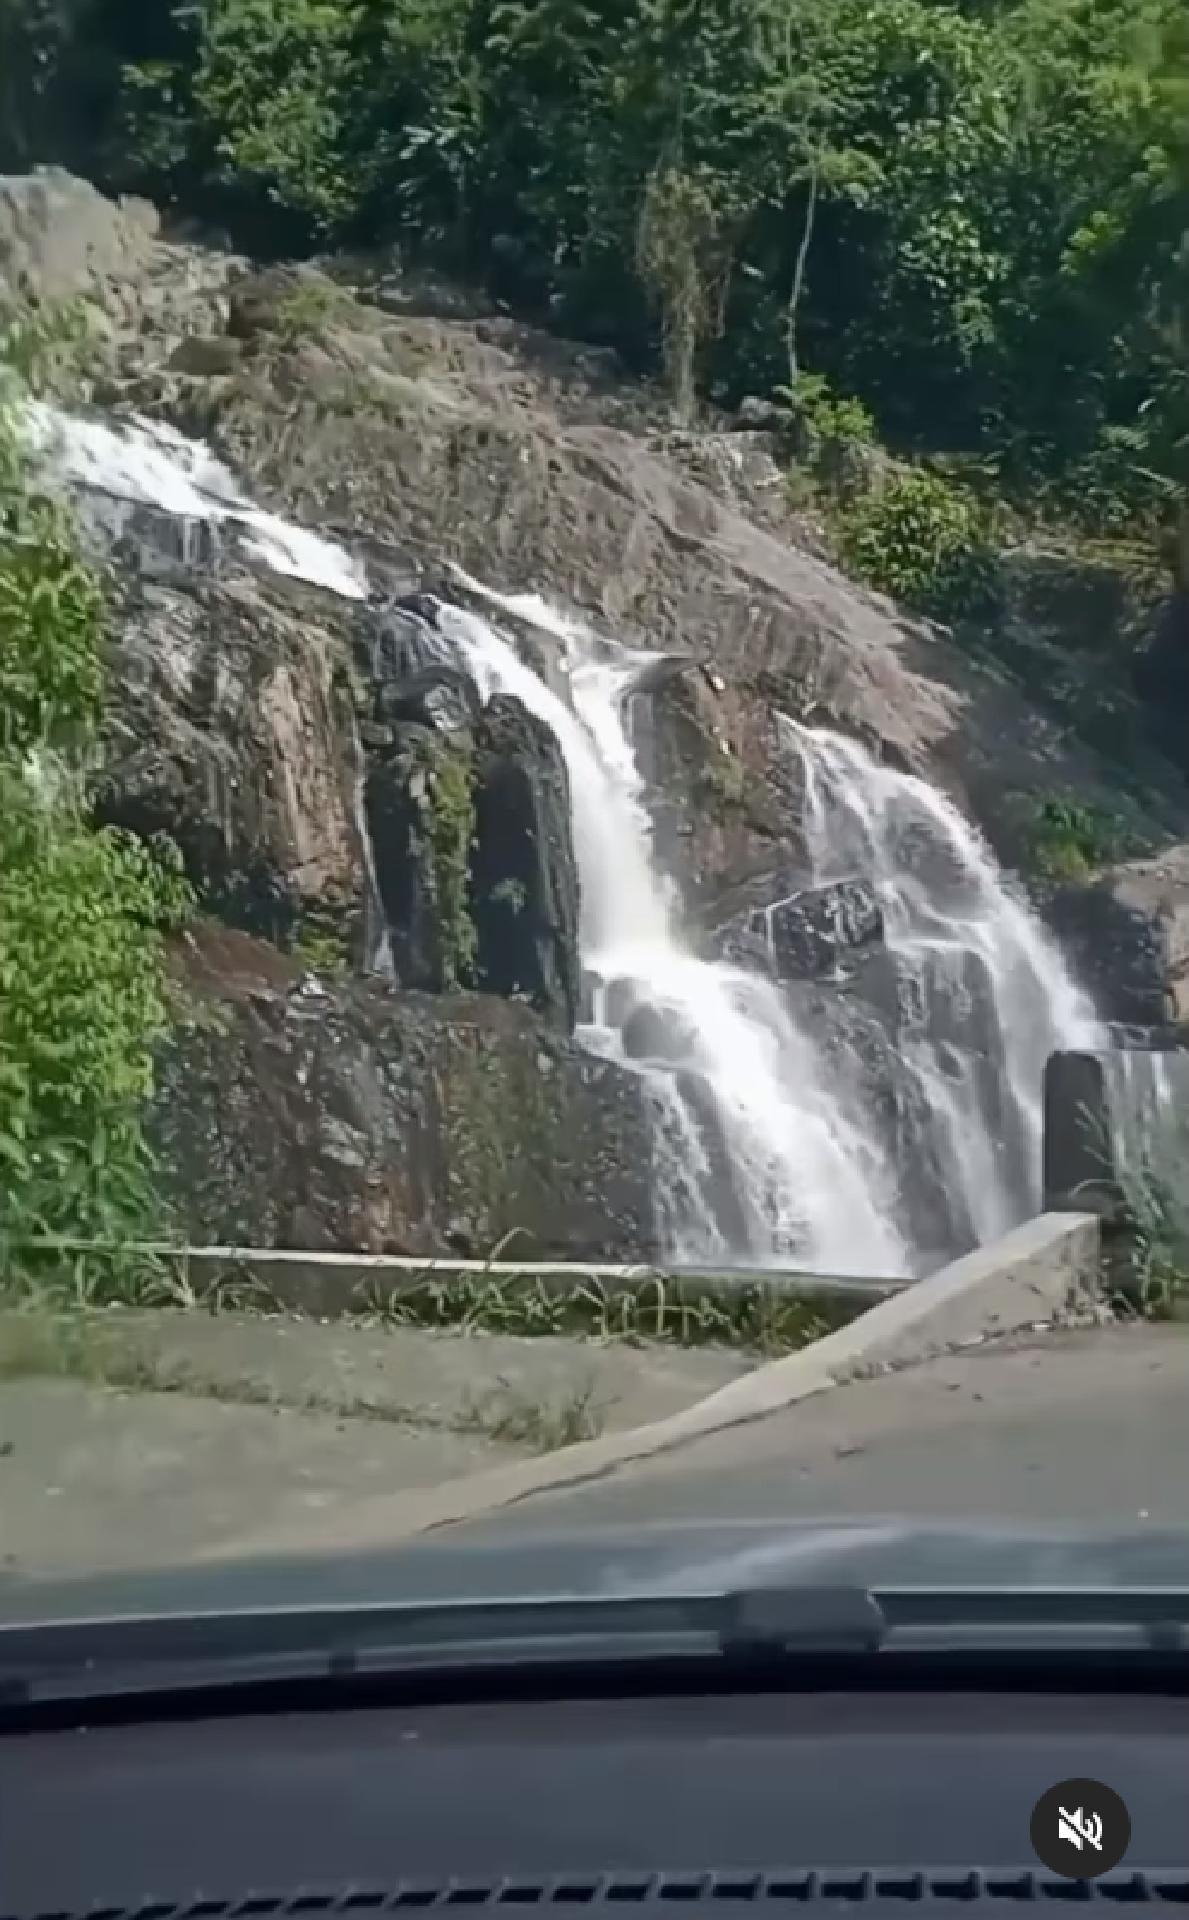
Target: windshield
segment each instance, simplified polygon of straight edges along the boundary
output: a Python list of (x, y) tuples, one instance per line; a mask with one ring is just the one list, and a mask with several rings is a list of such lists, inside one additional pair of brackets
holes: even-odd
[(1143, 1585), (1171, 1581), (1189, 1515), (1189, 899), (1185, 20), (1179, 0), (774, 0), (743, 8), (420, 1), (0, 4), (0, 1585), (24, 1619), (83, 1581), (98, 1608), (236, 1604), (236, 1594), (419, 1596), (793, 1581)]

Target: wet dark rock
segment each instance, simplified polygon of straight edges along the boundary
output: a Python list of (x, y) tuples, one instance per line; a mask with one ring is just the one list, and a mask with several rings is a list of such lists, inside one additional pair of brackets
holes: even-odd
[(893, 1176), (892, 1208), (897, 1225), (909, 1244), (921, 1250), (925, 1268), (967, 1251), (976, 1243), (975, 1227), (939, 1150), (935, 1121), (920, 1079), (904, 1052), (893, 1013), (880, 1012), (863, 995), (820, 982), (796, 981), (780, 989), (800, 1030), (812, 1036), (838, 1100), (853, 1113), (862, 1112)]
[(596, 1006), (597, 996), (603, 984), (602, 977), (592, 969), (583, 969), (581, 974), (579, 996), (578, 1023), (588, 1025), (593, 1023)]
[(850, 880), (796, 892), (752, 914), (748, 930), (767, 941), (777, 976), (782, 979), (811, 978), (832, 972), (856, 950), (881, 945), (884, 938), (883, 916), (872, 884), (862, 880)]
[(771, 703), (751, 687), (738, 685), (712, 670), (667, 656), (638, 677), (628, 707), (633, 742), (645, 782), (658, 862), (677, 882), (691, 917), (703, 926), (722, 922), (740, 890), (753, 882), (766, 889), (775, 871), (796, 863), (803, 852), (799, 831), (801, 775), (782, 745)]
[(462, 675), (437, 668), (431, 685), (428, 674), (384, 688), (381, 697), (389, 707), (415, 706), (427, 691), (457, 701), (456, 716), (470, 724), (448, 733), (425, 721), (403, 720), (394, 726), (395, 751), (369, 758), (365, 793), (377, 878), (396, 978), (402, 985), (436, 993), (463, 982), (490, 993), (524, 999), (564, 1032), (573, 1029), (579, 1010), (578, 881), (571, 834), (568, 777), (559, 746), (548, 728), (515, 699), (499, 695), (480, 710)]
[(1046, 919), (1071, 958), (1075, 971), (1094, 996), (1101, 1019), (1153, 1027), (1189, 1019), (1189, 843), (1181, 842), (1156, 858), (1129, 862), (1112, 869), (1091, 885), (1060, 887), (1045, 904)]
[(1112, 1048), (1132, 1052), (1169, 1052), (1189, 1048), (1189, 1022), (1150, 1027), (1108, 1022), (1102, 1028), (1102, 1043)]
[(1047, 1060), (1044, 1076), (1044, 1204), (1049, 1210), (1094, 1211), (1103, 1221), (1104, 1278), (1108, 1288), (1149, 1299), (1154, 1221), (1164, 1215), (1175, 1242), (1179, 1224), (1176, 1196), (1182, 1191), (1188, 1141), (1185, 1116), (1189, 1108), (1189, 1052), (1179, 1049), (1114, 1049), (1057, 1052)]
[(603, 1014), (608, 1025), (622, 1029), (626, 1024), (633, 1010), (646, 1000), (646, 990), (641, 983), (629, 978), (616, 978), (606, 984), (603, 1000)]
[(1046, 1207), (1056, 1210), (1070, 1209), (1113, 1211), (1122, 1203), (1112, 1145), (1112, 1129), (1106, 1059), (1097, 1053), (1069, 1051), (1051, 1055), (1044, 1070), (1044, 1187)]
[(679, 1009), (651, 1003), (637, 1005), (628, 1016), (622, 1028), (622, 1041), (625, 1054), (632, 1059), (652, 1059), (676, 1065), (689, 1060), (697, 1049), (698, 1033), (695, 1024)]
[[(442, 739), (433, 728), (409, 723), (396, 730), (395, 750), (386, 755), (368, 756), (363, 795), (382, 918), (396, 982), (402, 986), (431, 993), (473, 983), (473, 933), (466, 890), (465, 850), (473, 830), (470, 814), (474, 747), (470, 739)], [(465, 812), (452, 830), (453, 847), (446, 844), (438, 816), (457, 793)], [(462, 873), (450, 911), (443, 896), (450, 879), (444, 869), (452, 854)]]
[(686, 1114), (695, 1127), (705, 1171), (704, 1183), (699, 1188), (700, 1198), (707, 1207), (729, 1256), (745, 1257), (750, 1244), (745, 1211), (736, 1184), (713, 1090), (703, 1075), (687, 1068), (674, 1075), (674, 1087)]
[(195, 572), (214, 574), (235, 544), (235, 530), (205, 519), (171, 513), (148, 503), (131, 503), (97, 491), (81, 496), (77, 508), (79, 530), (86, 546), (112, 561), (130, 577), (183, 583)]
[(239, 927), (286, 944), (311, 913), (340, 925), (349, 952), (361, 923), (366, 868), (354, 788), (356, 775), (339, 679), (347, 654), (347, 621), (325, 597), (291, 583), (253, 577), (223, 580), (178, 572), (167, 578), (125, 573), (115, 613), (102, 765), (92, 779), (95, 816), (141, 834), (167, 833), (177, 842), (205, 910)]
[(772, 978), (776, 977), (772, 950), (765, 931), (757, 931), (752, 925), (750, 914), (742, 919), (736, 919), (713, 931), (700, 946), (706, 958), (720, 960), (743, 970)]
[(469, 884), (477, 937), (477, 981), (487, 992), (524, 996), (554, 1024), (570, 1032), (577, 1020), (580, 1001), (580, 966), (578, 950), (579, 882), (572, 838), (568, 773), (558, 742), (548, 727), (514, 698), (499, 695), (487, 704), (476, 727), (474, 825)]
[(992, 977), (984, 957), (974, 950), (955, 947), (925, 948), (911, 964), (906, 954), (895, 955), (898, 990), (898, 1025), (901, 1035), (922, 1039), (933, 1045), (954, 1047), (1002, 1062), (1003, 1042)]
[(528, 1009), (482, 996), (429, 997), (321, 982), (313, 993), (256, 983), (241, 951), (231, 980), (206, 966), (193, 1018), (164, 1051), (152, 1127), (182, 1231), (206, 1243), (427, 1254), (462, 1244), (481, 1258), (516, 1231), (516, 1258), (641, 1259), (652, 1253), (649, 1135), (638, 1076), (590, 1057), (546, 1028)]
[(979, 912), (983, 905), (975, 872), (947, 837), (940, 832), (927, 813), (906, 807), (895, 827), (892, 858), (898, 877), (913, 876), (935, 915), (957, 919)]
[(387, 721), (413, 722), (442, 733), (460, 732), (474, 727), (481, 711), (480, 696), (473, 680), (466, 672), (448, 666), (432, 665), (399, 679), (382, 681), (374, 693), (375, 712)]

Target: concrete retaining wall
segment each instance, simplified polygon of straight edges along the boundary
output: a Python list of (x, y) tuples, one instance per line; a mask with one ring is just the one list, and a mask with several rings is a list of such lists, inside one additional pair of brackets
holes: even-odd
[[(491, 1261), (229, 1247), (192, 1247), (158, 1243), (134, 1249), (157, 1261), (189, 1291), (202, 1299), (228, 1289), (253, 1292), (282, 1308), (326, 1319), (374, 1308), (434, 1286), (489, 1284), (508, 1299), (527, 1291), (566, 1299), (582, 1288), (607, 1300), (623, 1296), (691, 1304), (708, 1301), (728, 1306), (745, 1291), (783, 1301), (830, 1300), (842, 1318), (914, 1285), (909, 1280), (747, 1270), (671, 1269), (645, 1265)], [(65, 1255), (88, 1253), (101, 1260), (108, 1249), (89, 1242), (56, 1241), (53, 1248)], [(130, 1249), (121, 1246), (120, 1257), (126, 1260)]]

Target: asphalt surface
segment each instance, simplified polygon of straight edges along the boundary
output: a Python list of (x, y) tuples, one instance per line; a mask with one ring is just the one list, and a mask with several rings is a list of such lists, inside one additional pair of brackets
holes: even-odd
[(220, 1550), (245, 1551), (276, 1528), (292, 1529), (316, 1546), (361, 1503), (379, 1502), (386, 1513), (406, 1496), (522, 1459), (567, 1437), (631, 1426), (678, 1410), (747, 1372), (748, 1361), (736, 1353), (495, 1336), (439, 1336), (416, 1329), (377, 1330), (336, 1323), (166, 1312), (123, 1315), (97, 1323), (88, 1356), (97, 1379), (45, 1375), (56, 1359), (51, 1324), (0, 1314), (0, 1573), (64, 1574), (174, 1565)]
[[(1145, 1529), (1189, 1527), (1189, 1327), (1118, 1327), (997, 1344), (821, 1393), (781, 1412), (688, 1443), (588, 1482), (523, 1498), (484, 1517), (422, 1534), (424, 1544), (502, 1543), (525, 1536), (555, 1540), (594, 1530), (866, 1518)], [(230, 1405), (202, 1395), (102, 1391), (73, 1380), (8, 1380), (0, 1393), (0, 1574), (47, 1576), (194, 1565), (213, 1556), (242, 1561), (272, 1549), (334, 1556), (411, 1538), (401, 1519), (424, 1492), (509, 1457), (485, 1437), (407, 1428), (388, 1420), (260, 1405)]]
[(1099, 1526), (1189, 1526), (1189, 1327), (1123, 1326), (998, 1344), (833, 1390), (774, 1415), (699, 1440), (587, 1484), (540, 1494), (437, 1537), (457, 1539), (671, 1521), (781, 1520), (879, 1514), (942, 1520), (999, 1520)]

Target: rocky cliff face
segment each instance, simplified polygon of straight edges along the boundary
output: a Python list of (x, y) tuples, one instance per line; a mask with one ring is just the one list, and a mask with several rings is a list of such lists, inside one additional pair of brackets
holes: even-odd
[(652, 1250), (648, 1133), (638, 1078), (544, 1029), (529, 1011), (493, 996), (424, 994), (303, 974), (262, 942), (208, 928), (189, 935), (177, 953), (178, 980), (187, 990), (187, 1014), (164, 1058), (153, 1140), (172, 1176), (180, 1225), (195, 1242), (485, 1258), (503, 1244), (510, 1259), (640, 1259)]
[[(575, 1049), (568, 1037), (582, 1012), (578, 887), (566, 770), (551, 732), (511, 695), (488, 701), (436, 635), (436, 598), (452, 562), (499, 588), (562, 595), (624, 642), (657, 655), (632, 694), (633, 728), (661, 859), (705, 948), (764, 965), (862, 1070), (900, 1156), (920, 1155), (919, 1091), (893, 1073), (906, 1011), (870, 896), (816, 892), (805, 837), (803, 772), (780, 744), (777, 713), (841, 728), (890, 765), (934, 780), (974, 817), (1009, 864), (1022, 852), (1030, 809), (1055, 788), (1125, 817), (1146, 838), (1184, 830), (1184, 796), (1171, 765), (1141, 795), (1122, 794), (1102, 756), (1031, 702), (999, 652), (983, 661), (842, 579), (792, 513), (764, 431), (673, 435), (656, 394), (620, 380), (609, 360), (497, 316), (447, 307), (364, 262), (258, 273), (247, 260), (164, 239), (152, 208), (111, 204), (66, 175), (0, 182), (0, 284), (23, 297), (83, 297), (94, 327), (81, 393), (110, 420), (131, 414), (206, 437), (265, 501), (348, 542), (367, 564), (372, 593), (355, 603), (252, 566), (253, 527), (232, 512), (218, 528), (166, 500), (129, 506), (89, 487), (80, 496), (90, 534), (117, 562), (116, 626), (104, 765), (94, 787), (100, 817), (176, 836), (209, 919), (253, 937), (314, 974), (318, 991), (294, 994), (291, 975), (250, 990), (216, 941), (202, 964), (204, 1005), (222, 991), (227, 1015), (186, 1029), (167, 1066), (160, 1125), (191, 1226), (210, 1235), (377, 1246), (485, 1245), (515, 1225), (544, 1247), (616, 1254), (651, 1243), (639, 1082)], [(1053, 909), (1097, 985), (1126, 975), (1135, 924), (1077, 888)], [(922, 1015), (929, 1043), (991, 1055), (980, 982), (946, 982)], [(1030, 576), (1012, 602), (1019, 659), (1053, 645), (1053, 603)], [(919, 1241), (970, 1237), (945, 1214), (943, 1172), (926, 1168), (913, 1190)], [(501, 1136), (499, 1167), (443, 1144), (456, 1127)], [(1158, 949), (1140, 999), (1147, 1018), (1178, 956)], [(1179, 921), (1187, 883), (1177, 867), (1164, 920)], [(525, 639), (548, 678), (550, 649), (538, 631)], [(664, 1038), (638, 1032), (635, 1050), (647, 1056)]]

